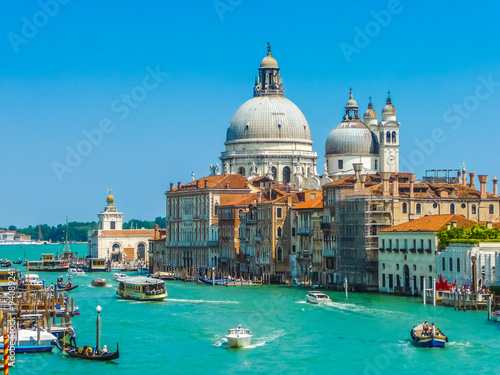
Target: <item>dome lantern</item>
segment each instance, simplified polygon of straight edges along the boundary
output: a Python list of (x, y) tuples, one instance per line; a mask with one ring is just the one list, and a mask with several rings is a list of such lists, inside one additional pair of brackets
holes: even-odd
[(369, 100), (368, 108), (365, 112), (364, 114), (365, 124), (367, 119), (376, 119), (378, 118), (377, 113), (373, 108), (372, 99), (370, 95)]
[(358, 107), (357, 103), (353, 98), (352, 88), (351, 90), (350, 88), (350, 97), (346, 104), (345, 108), (346, 114), (345, 114), (343, 119), (344, 121), (349, 120), (360, 120), (360, 117), (358, 113)]
[(394, 117), (394, 120), (396, 115), (396, 110), (392, 103), (390, 91), (388, 93), (388, 97), (386, 103), (386, 104), (383, 108), (382, 112), (383, 120), (389, 120), (388, 116)]
[(284, 90), (281, 77), (279, 73), (279, 69), (277, 61), (271, 54), (271, 47), (270, 43), (267, 43), (267, 55), (261, 62), (259, 69), (259, 75), (256, 77), (256, 81), (254, 89), (254, 97), (267, 96), (284, 96)]

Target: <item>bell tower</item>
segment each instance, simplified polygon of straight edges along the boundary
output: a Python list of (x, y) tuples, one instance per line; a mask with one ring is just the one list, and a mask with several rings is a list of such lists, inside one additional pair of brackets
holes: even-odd
[(380, 156), (380, 172), (399, 172), (399, 133), (400, 123), (396, 119), (396, 110), (392, 103), (392, 102), (389, 90), (387, 100), (382, 112), (382, 120), (378, 126), (379, 134)]

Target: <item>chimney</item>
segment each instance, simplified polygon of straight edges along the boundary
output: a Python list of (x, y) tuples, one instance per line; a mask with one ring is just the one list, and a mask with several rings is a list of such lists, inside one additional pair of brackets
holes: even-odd
[(359, 179), (360, 181), (360, 188), (362, 191), (365, 187), (366, 177), (368, 176), (364, 175), (360, 175)]
[(360, 189), (360, 176), (362, 168), (363, 163), (353, 163), (353, 167), (355, 174), (355, 180), (354, 191), (356, 191)]
[(469, 172), (470, 186), (473, 189), (475, 189), (474, 180), (475, 172)]
[(158, 239), (158, 224), (155, 224), (154, 227), (154, 239)]
[(170, 191), (174, 190), (173, 189), (173, 183), (170, 183)]
[(258, 194), (258, 203), (261, 203), (262, 199), (262, 191), (259, 191)]
[(202, 187), (207, 188), (208, 180), (209, 179), (204, 179), (204, 186)]
[(451, 226), (455, 228), (457, 227), (457, 221), (451, 221)]
[(230, 185), (228, 180), (227, 182), (226, 180), (225, 187), (227, 189), (229, 189), (229, 185)]
[(387, 196), (390, 194), (389, 191), (389, 184), (390, 172), (380, 172), (382, 179), (383, 192), (383, 196)]
[(486, 228), (490, 229), (494, 226), (492, 226), (492, 222), (490, 221), (486, 221)]
[(413, 174), (409, 177), (410, 184), (410, 188), (409, 195), (410, 193), (410, 198), (414, 198), (414, 191), (415, 175)]
[(460, 184), (461, 182), (461, 175), (460, 171), (457, 171), (457, 184)]
[(177, 186), (178, 190), (181, 190), (181, 182), (178, 182), (178, 188)]
[(465, 186), (466, 184), (466, 172), (465, 165), (462, 170), (462, 185)]
[(492, 180), (493, 182), (493, 193), (494, 197), (498, 197), (497, 185), (498, 179), (496, 177)]
[(446, 225), (446, 229), (449, 230), (451, 229), (451, 223), (447, 223)]
[(395, 197), (399, 197), (399, 179), (396, 177), (393, 182), (393, 196)]
[(486, 185), (488, 177), (487, 175), (479, 175), (478, 177), (480, 184), (480, 197), (481, 199), (485, 199), (487, 198)]

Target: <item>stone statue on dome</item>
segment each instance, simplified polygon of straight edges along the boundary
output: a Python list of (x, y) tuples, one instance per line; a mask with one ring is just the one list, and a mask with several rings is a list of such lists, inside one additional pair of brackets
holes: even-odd
[(193, 171), (191, 174), (192, 181), (195, 181), (196, 180), (195, 175), (195, 174)]
[(230, 167), (228, 162), (226, 161), (224, 165), (224, 174), (229, 174), (230, 172)]
[(324, 165), (324, 169), (323, 174), (324, 176), (328, 176), (328, 167), (326, 162)]
[(250, 170), (250, 174), (252, 175), (256, 175), (257, 173), (257, 168), (255, 163), (253, 160), (252, 165)]
[(303, 168), (300, 162), (298, 162), (296, 168), (296, 174), (301, 175), (303, 175)]
[(216, 175), (220, 175), (220, 168), (218, 163), (216, 163), (215, 169), (215, 173)]

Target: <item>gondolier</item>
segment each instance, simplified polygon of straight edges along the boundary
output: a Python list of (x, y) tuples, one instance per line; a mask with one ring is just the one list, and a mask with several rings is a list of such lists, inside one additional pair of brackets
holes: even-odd
[(71, 326), (69, 326), (70, 341), (70, 345), (76, 347), (76, 336), (74, 328)]

